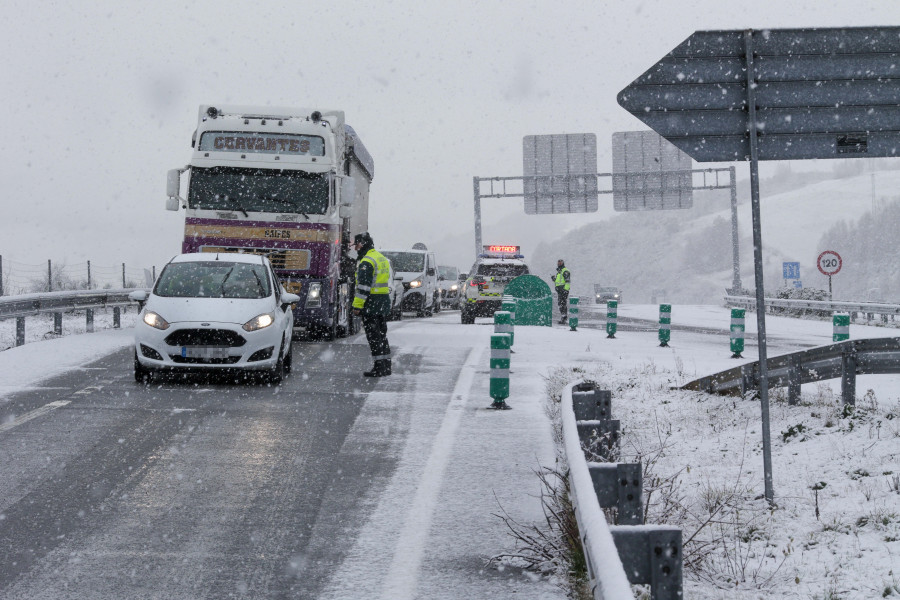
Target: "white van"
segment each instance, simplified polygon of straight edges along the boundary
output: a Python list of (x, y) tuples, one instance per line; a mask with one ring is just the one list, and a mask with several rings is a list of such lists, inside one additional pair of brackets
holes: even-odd
[(430, 316), (440, 311), (440, 290), (438, 284), (437, 265), (434, 253), (428, 250), (424, 244), (416, 243), (411, 250), (378, 249), (382, 254), (390, 261), (395, 277), (402, 277), (403, 293), (402, 310), (407, 311), (414, 311), (418, 317)]

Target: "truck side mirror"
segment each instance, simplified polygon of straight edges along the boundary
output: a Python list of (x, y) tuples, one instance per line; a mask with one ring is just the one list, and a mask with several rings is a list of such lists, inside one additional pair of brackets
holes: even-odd
[(166, 209), (172, 211), (177, 211), (182, 203), (185, 202), (180, 197), (180, 177), (182, 170), (178, 169), (172, 169), (167, 172), (167, 196)]
[(356, 181), (350, 177), (344, 177), (341, 181), (341, 206), (351, 206), (355, 203), (356, 189)]
[(339, 217), (342, 219), (346, 219), (351, 217), (353, 212), (353, 207), (348, 204), (341, 204), (339, 207)]

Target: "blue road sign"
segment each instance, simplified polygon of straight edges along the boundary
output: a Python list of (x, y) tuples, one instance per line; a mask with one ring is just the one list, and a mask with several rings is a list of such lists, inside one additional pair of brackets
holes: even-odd
[(793, 284), (795, 289), (802, 289), (802, 281), (798, 279), (796, 280), (794, 280)]
[(783, 279), (800, 279), (800, 267), (799, 262), (783, 262)]

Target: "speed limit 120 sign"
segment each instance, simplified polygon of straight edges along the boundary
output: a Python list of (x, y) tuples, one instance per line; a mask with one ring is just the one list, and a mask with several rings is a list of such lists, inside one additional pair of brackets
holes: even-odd
[(839, 254), (833, 251), (827, 250), (820, 254), (817, 260), (817, 265), (820, 272), (829, 277), (837, 273), (841, 270), (842, 260)]

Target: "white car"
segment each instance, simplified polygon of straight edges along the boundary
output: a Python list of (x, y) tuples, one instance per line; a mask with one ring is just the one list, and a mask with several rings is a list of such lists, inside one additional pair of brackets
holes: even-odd
[(143, 304), (135, 330), (134, 376), (136, 381), (145, 381), (156, 371), (202, 371), (243, 370), (262, 371), (272, 382), (279, 382), (291, 368), (293, 320), (291, 305), (300, 301), (299, 296), (285, 292), (267, 258), (258, 255), (230, 253), (195, 253), (176, 256), (162, 270), (151, 292), (135, 291), (129, 294), (130, 299)]

